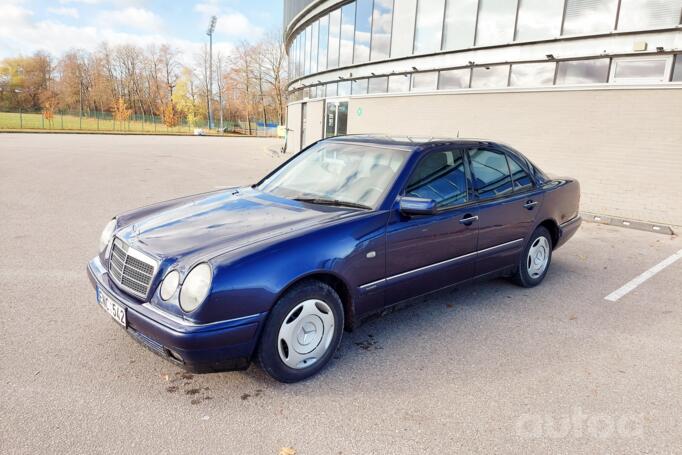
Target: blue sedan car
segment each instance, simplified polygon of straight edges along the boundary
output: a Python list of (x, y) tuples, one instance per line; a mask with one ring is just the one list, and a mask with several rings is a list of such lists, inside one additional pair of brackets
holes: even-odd
[(246, 368), (254, 358), (271, 377), (283, 382), (298, 382), (318, 372), (329, 362), (340, 343), (344, 329), (349, 331), (365, 318), (402, 301), (482, 277), (507, 276), (525, 288), (536, 286), (546, 277), (553, 252), (574, 234), (580, 225), (578, 181), (568, 178), (550, 178), (512, 147), (483, 140), (425, 140), (371, 136), (345, 136), (321, 141), (302, 151), (254, 185), (210, 192), (159, 203), (118, 215), (107, 224), (100, 239), (99, 255), (90, 261), (88, 270), (99, 304), (135, 339), (164, 358), (190, 371), (203, 372)]

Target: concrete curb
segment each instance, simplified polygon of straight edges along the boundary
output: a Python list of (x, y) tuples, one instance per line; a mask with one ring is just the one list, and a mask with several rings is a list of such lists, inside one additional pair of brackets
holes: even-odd
[(633, 220), (606, 215), (597, 214), (589, 212), (580, 212), (584, 221), (620, 227), (668, 235), (675, 235), (675, 231), (673, 230), (673, 226), (648, 222), (637, 220)]

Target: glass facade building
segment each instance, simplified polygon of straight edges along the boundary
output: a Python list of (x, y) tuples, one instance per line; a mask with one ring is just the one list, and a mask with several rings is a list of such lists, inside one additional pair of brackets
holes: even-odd
[[(682, 79), (673, 51), (655, 49), (619, 49), (617, 57), (643, 55), (641, 63), (618, 64), (614, 74), (609, 71), (617, 56), (606, 58), (597, 38), (607, 36), (624, 36), (658, 30), (679, 31), (682, 17), (682, 0), (358, 0), (349, 2), (284, 2), (287, 12), (298, 8), (300, 20), (287, 24), (287, 47), (289, 58), (290, 98), (298, 101), (311, 93), (322, 94), (322, 90), (305, 90), (309, 87), (337, 83), (337, 77), (325, 82), (330, 70), (349, 68), (346, 77), (354, 79), (354, 69), (362, 65), (382, 64), (380, 71), (363, 71), (357, 78), (366, 79), (369, 86), (380, 86), (395, 70), (385, 71), (386, 63), (413, 58), (415, 65), (400, 65), (400, 72), (411, 76), (411, 84), (394, 83), (392, 93), (414, 91), (494, 88), (543, 87), (555, 85), (621, 83), (625, 80), (644, 82), (673, 82)], [(523, 51), (535, 43), (546, 43), (546, 55), (523, 55)], [(425, 57), (438, 60), (433, 68), (425, 68), (424, 76), (418, 62)], [(475, 52), (477, 58), (459, 62), (447, 56)], [(571, 51), (565, 56), (552, 48), (562, 49), (562, 43), (571, 43)], [(463, 85), (463, 74), (468, 74), (469, 84)], [(301, 19), (307, 8), (311, 8), (310, 14)], [(442, 76), (432, 73), (434, 69), (443, 72)], [(627, 76), (636, 70), (638, 77)], [(502, 62), (512, 66), (497, 66)], [(373, 83), (372, 77), (381, 78)]]
[[(622, 182), (630, 181), (633, 171), (623, 168), (591, 181), (587, 171), (605, 162), (616, 163), (645, 159), (639, 147), (661, 130), (662, 146), (657, 143), (656, 153), (667, 153), (679, 161), (666, 165), (646, 167), (651, 183), (675, 166), (682, 168), (679, 146), (682, 136), (679, 120), (682, 116), (682, 0), (285, 0), (285, 41), (288, 57), (288, 147), (295, 151), (327, 136), (362, 133), (486, 137), (518, 144), (527, 152), (567, 166), (566, 173), (586, 182), (585, 207), (603, 213), (605, 195), (617, 187), (619, 198), (656, 200), (662, 211), (675, 212), (678, 200), (660, 203), (661, 195), (655, 190), (622, 189)], [(644, 210), (632, 214), (632, 219), (646, 219), (650, 214)], [(614, 213), (630, 214), (630, 205), (621, 205)], [(573, 157), (581, 155), (580, 165)]]

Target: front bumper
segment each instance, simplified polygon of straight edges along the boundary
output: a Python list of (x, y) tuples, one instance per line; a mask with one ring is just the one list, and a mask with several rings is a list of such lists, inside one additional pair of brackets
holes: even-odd
[(111, 281), (99, 258), (96, 257), (88, 263), (88, 274), (92, 285), (120, 305), (126, 308), (127, 323), (126, 332), (146, 347), (169, 361), (186, 369), (197, 373), (243, 369), (247, 368), (255, 348), (261, 327), (267, 313), (254, 314), (246, 317), (207, 324), (196, 324), (166, 313), (147, 303), (143, 304), (122, 293)]

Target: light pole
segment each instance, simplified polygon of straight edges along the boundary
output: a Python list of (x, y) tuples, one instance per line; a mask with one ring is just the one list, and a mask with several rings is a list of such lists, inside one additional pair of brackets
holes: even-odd
[(216, 24), (217, 20), (217, 16), (213, 15), (210, 20), (209, 26), (206, 33), (209, 37), (209, 74), (208, 115), (208, 126), (210, 131), (213, 127), (212, 99), (213, 93), (213, 84), (212, 51), (212, 39)]

